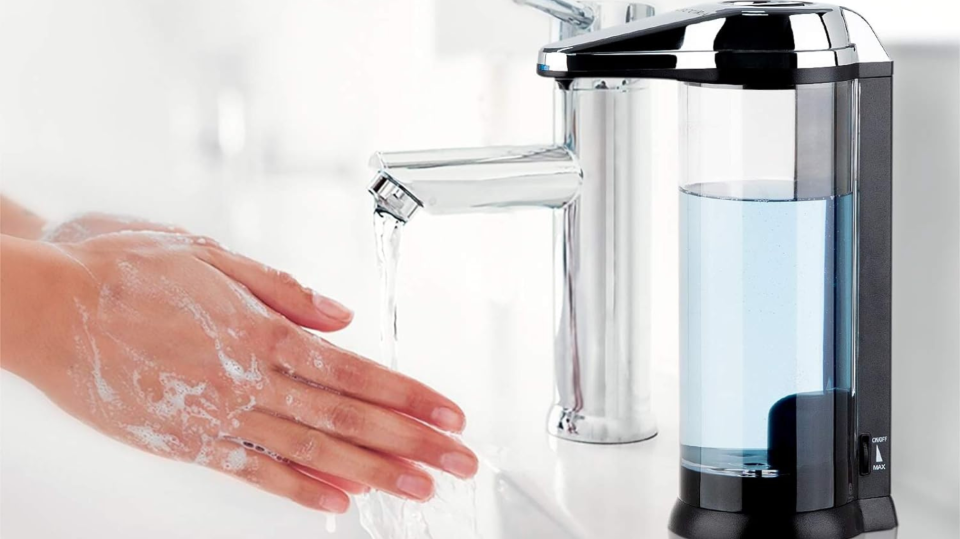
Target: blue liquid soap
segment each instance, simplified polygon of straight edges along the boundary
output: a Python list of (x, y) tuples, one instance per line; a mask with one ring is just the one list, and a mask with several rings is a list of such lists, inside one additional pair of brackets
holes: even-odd
[(851, 496), (852, 456), (837, 459), (853, 446), (852, 361), (854, 316), (854, 196), (850, 194), (811, 199), (778, 199), (770, 195), (791, 188), (792, 182), (749, 181), (733, 183), (696, 185), (680, 192), (681, 408), (682, 475), (681, 498), (689, 504), (717, 510), (739, 511), (779, 504), (790, 510), (813, 510), (842, 504)]

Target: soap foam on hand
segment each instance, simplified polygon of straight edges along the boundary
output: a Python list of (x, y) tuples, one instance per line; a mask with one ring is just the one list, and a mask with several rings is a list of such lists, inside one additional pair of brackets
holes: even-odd
[[(102, 284), (94, 305), (88, 305), (79, 298), (73, 298), (80, 330), (74, 339), (74, 352), (79, 364), (87, 367), (72, 369), (71, 375), (78, 392), (86, 395), (86, 404), (90, 410), (116, 424), (127, 442), (155, 454), (237, 472), (248, 465), (245, 448), (240, 447), (224, 452), (216, 462), (212, 461), (218, 441), (224, 440), (222, 418), (227, 418), (233, 428), (239, 427), (239, 415), (252, 409), (256, 401), (252, 396), (245, 402), (229, 402), (206, 381), (211, 372), (193, 379), (182, 373), (164, 372), (158, 369), (154, 357), (128, 344), (121, 329), (133, 321), (144, 318), (144, 314), (133, 310), (128, 299), (136, 294), (167, 304), (192, 317), (209, 341), (209, 353), (216, 358), (222, 370), (217, 375), (239, 386), (263, 389), (263, 378), (258, 358), (251, 355), (247, 361), (235, 359), (233, 349), (243, 336), (243, 330), (232, 327), (221, 327), (195, 297), (178, 284), (166, 278), (147, 279), (137, 258), (119, 258), (115, 263), (118, 279), (110, 284)], [(250, 292), (231, 281), (229, 285), (245, 309), (241, 312), (225, 304), (221, 307), (235, 317), (252, 318), (267, 316), (267, 310)], [(168, 232), (129, 232), (159, 247), (173, 249), (202, 243), (203, 239)], [(123, 372), (105, 370), (102, 357), (105, 353), (122, 355), (125, 359)], [(82, 262), (70, 256), (86, 273), (99, 280)], [(178, 426), (183, 434), (174, 434), (167, 424)], [(51, 245), (55, 250), (66, 252), (61, 246)]]

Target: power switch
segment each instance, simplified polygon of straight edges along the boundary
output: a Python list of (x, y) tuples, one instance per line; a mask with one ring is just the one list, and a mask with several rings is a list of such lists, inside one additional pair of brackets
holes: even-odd
[(869, 475), (872, 469), (872, 463), (871, 459), (872, 455), (872, 446), (871, 437), (868, 435), (861, 435), (859, 441), (859, 454), (860, 474), (864, 476)]

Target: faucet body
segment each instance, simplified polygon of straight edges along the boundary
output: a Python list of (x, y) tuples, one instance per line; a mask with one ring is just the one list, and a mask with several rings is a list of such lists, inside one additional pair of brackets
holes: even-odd
[[(657, 434), (650, 398), (649, 377), (651, 349), (650, 277), (651, 259), (651, 180), (649, 131), (650, 97), (645, 81), (616, 79), (577, 79), (556, 89), (555, 144), (514, 147), (377, 153), (372, 164), (379, 170), (370, 188), (379, 209), (407, 222), (417, 210), (448, 213), (526, 206), (555, 208), (554, 247), (555, 400), (548, 414), (548, 432), (564, 439), (594, 443), (625, 443), (649, 439)], [(653, 14), (648, 5), (620, 2), (575, 2), (538, 0), (533, 7), (549, 6), (574, 10), (554, 25), (554, 37), (569, 37)]]
[(548, 429), (561, 438), (599, 443), (623, 443), (649, 439), (657, 433), (651, 406), (649, 379), (651, 352), (651, 191), (650, 144), (645, 138), (650, 113), (648, 89), (641, 81), (576, 80), (568, 89), (558, 90), (557, 101), (562, 108), (558, 119), (564, 147), (577, 157), (584, 177), (578, 195), (555, 216), (555, 302), (557, 319), (555, 349), (556, 402), (549, 413)]

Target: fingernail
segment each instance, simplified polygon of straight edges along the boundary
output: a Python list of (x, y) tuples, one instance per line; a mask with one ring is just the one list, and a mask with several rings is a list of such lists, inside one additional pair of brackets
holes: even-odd
[(471, 477), (476, 474), (478, 467), (478, 461), (467, 454), (456, 452), (444, 454), (439, 461), (443, 470), (464, 479)]
[(465, 419), (461, 414), (454, 410), (446, 407), (442, 407), (434, 410), (431, 415), (431, 419), (434, 424), (445, 430), (458, 433), (462, 431), (464, 427)]
[(323, 496), (318, 504), (321, 510), (333, 513), (345, 513), (349, 507), (349, 500), (346, 498), (338, 496)]
[(312, 299), (314, 306), (319, 312), (325, 316), (339, 321), (348, 322), (352, 320), (354, 313), (349, 309), (336, 301), (314, 292)]
[(425, 500), (431, 497), (433, 493), (433, 482), (423, 476), (406, 474), (401, 476), (397, 482), (397, 488), (402, 492), (417, 500)]

